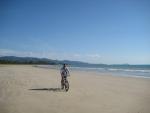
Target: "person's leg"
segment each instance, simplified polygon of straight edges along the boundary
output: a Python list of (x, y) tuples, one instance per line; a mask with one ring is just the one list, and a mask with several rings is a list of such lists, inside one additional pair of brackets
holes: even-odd
[(64, 85), (63, 80), (64, 79), (62, 75), (61, 78), (61, 89), (64, 89)]
[(65, 81), (65, 85), (63, 86), (65, 86), (65, 90), (68, 91), (69, 89), (69, 83), (67, 79), (67, 76), (64, 77)]

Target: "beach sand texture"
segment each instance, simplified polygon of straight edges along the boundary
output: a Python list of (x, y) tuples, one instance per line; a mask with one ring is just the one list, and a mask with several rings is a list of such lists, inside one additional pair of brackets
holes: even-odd
[(0, 113), (150, 113), (150, 79), (139, 78), (111, 76), (110, 74), (104, 74), (96, 72), (72, 71), (71, 75), (68, 79), (70, 83), (70, 88), (68, 92), (60, 90), (60, 75), (59, 70), (53, 69), (48, 69), (35, 67), (31, 65), (0, 65)]

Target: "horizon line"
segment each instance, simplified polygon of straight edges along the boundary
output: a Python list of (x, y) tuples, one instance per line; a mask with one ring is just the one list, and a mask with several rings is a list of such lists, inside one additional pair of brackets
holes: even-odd
[(36, 57), (32, 56), (34, 57), (30, 56), (16, 56), (10, 55), (6, 56), (4, 55), (0, 55), (0, 57), (14, 57), (27, 58), (32, 58), (45, 59), (51, 60), (64, 61), (68, 61), (79, 62), (84, 63), (97, 65), (101, 64), (106, 65), (150, 65), (150, 64), (137, 64), (123, 63), (110, 64), (104, 63), (92, 63), (78, 60), (70, 60), (64, 59), (62, 60), (58, 59), (54, 59), (43, 57)]

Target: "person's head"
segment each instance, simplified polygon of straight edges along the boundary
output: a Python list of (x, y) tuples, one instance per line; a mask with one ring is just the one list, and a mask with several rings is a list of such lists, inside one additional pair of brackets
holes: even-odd
[(66, 64), (63, 64), (63, 67), (66, 67)]

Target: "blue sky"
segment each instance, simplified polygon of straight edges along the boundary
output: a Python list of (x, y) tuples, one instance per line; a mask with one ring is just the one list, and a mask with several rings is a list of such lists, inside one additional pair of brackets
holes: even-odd
[(150, 64), (150, 0), (0, 0), (0, 56), (9, 55), (24, 56), (45, 57), (47, 58), (65, 60), (63, 59), (83, 61), (93, 63), (120, 64), (124, 63), (135, 64)]

